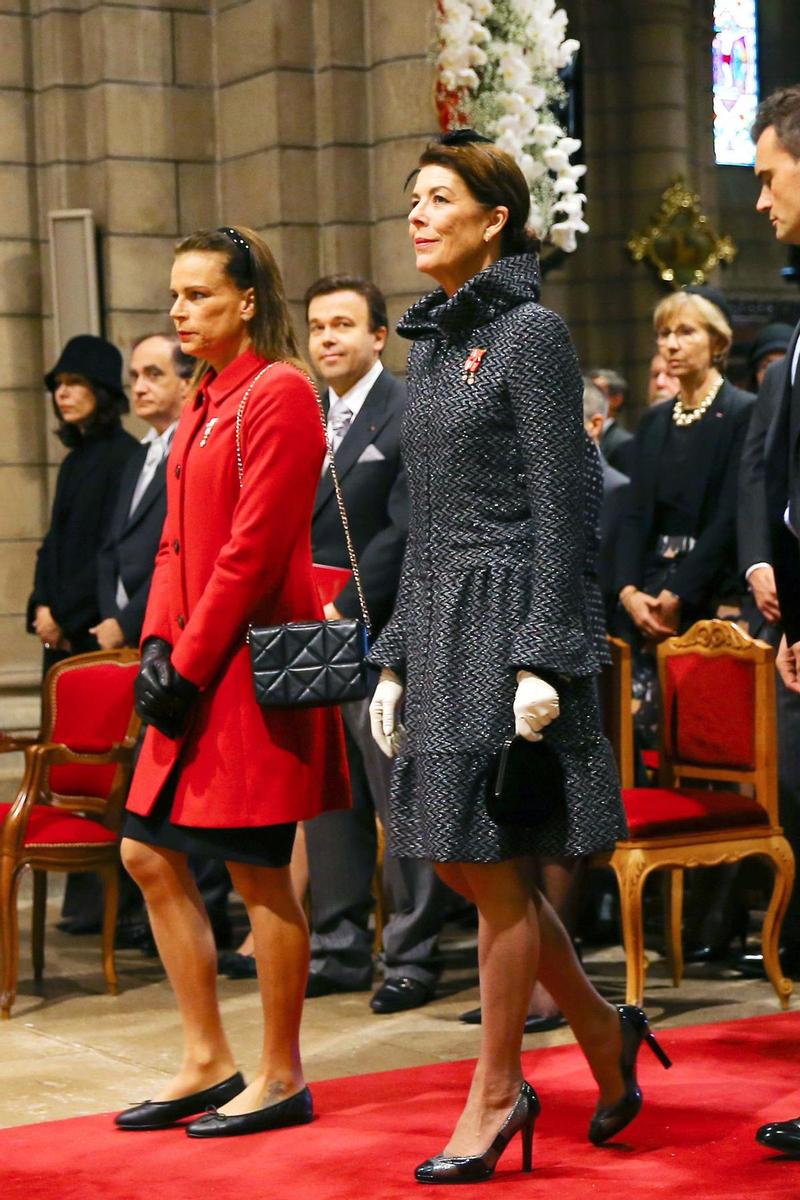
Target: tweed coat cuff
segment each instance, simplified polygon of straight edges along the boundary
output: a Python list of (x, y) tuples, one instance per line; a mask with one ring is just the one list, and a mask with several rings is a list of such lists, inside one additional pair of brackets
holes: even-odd
[(368, 653), (367, 660), (370, 665), (378, 669), (386, 667), (392, 670), (402, 678), (405, 678), (406, 657), (404, 639), (401, 633), (390, 626), (384, 631)]
[(515, 670), (522, 669), (529, 670), (550, 682), (548, 675), (579, 677), (597, 674), (599, 667), (598, 656), (590, 647), (586, 639), (572, 628), (567, 628), (552, 624), (545, 629), (536, 631), (524, 628), (517, 632), (512, 642), (511, 665)]

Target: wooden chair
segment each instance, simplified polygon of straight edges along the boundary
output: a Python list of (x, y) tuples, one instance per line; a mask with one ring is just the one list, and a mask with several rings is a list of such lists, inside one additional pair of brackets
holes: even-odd
[(119, 828), (140, 721), (133, 708), (133, 685), (138, 669), (138, 652), (125, 649), (78, 655), (52, 666), (43, 683), (41, 732), (37, 738), (0, 737), (0, 752), (24, 751), (25, 761), (23, 778), (13, 803), (0, 804), (0, 1016), (7, 1020), (15, 999), (19, 951), (17, 900), (19, 880), (25, 868), (33, 871), (33, 922), (32, 953), (35, 980), (41, 981), (44, 964), (44, 934), (48, 871), (97, 871), (104, 881), (104, 913), (102, 937), (103, 970), (110, 994), (118, 991), (113, 949), (118, 900)]
[[(626, 1001), (637, 1005), (643, 1002), (645, 964), (642, 919), (642, 897), (645, 880), (655, 870), (667, 871), (667, 941), (674, 985), (679, 986), (683, 973), (681, 934), (684, 869), (738, 861), (749, 856), (760, 856), (771, 863), (775, 882), (762, 930), (762, 949), (766, 972), (784, 1009), (794, 985), (782, 975), (778, 950), (780, 929), (794, 882), (794, 855), (778, 823), (774, 661), (772, 649), (725, 620), (698, 621), (685, 635), (668, 639), (657, 648), (662, 705), (659, 787), (637, 788), (623, 784), (623, 799), (629, 826), (629, 839), (619, 842), (612, 853), (592, 860), (611, 864), (619, 886), (626, 965)], [(624, 743), (614, 746), (622, 762), (632, 761), (632, 726), (623, 721), (618, 728)], [(617, 706), (630, 708), (629, 676), (616, 670)], [(618, 665), (627, 659), (623, 652), (617, 652)]]

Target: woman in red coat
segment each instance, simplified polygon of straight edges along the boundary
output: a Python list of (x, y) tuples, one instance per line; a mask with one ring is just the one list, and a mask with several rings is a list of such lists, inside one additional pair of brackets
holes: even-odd
[[(312, 574), (309, 527), (326, 445), (314, 391), (306, 376), (289, 361), (298, 355), (277, 267), (264, 241), (247, 229), (226, 228), (194, 234), (179, 243), (171, 277), (173, 319), (184, 351), (198, 358), (197, 387), (176, 432), (169, 460), (167, 513), (144, 626), (136, 705), (149, 726), (131, 789), (122, 847), (124, 864), (144, 892), (156, 941), (177, 999), (183, 1026), (184, 1050), (181, 1068), (153, 1099), (119, 1114), (116, 1124), (127, 1129), (158, 1129), (217, 1106), (187, 1127), (191, 1137), (223, 1136), (303, 1123), (313, 1114), (299, 1056), (299, 1029), (309, 958), (308, 927), (290, 882), (289, 865), (297, 822), (350, 803), (341, 721), (335, 709), (261, 710), (255, 700), (246, 641), (247, 626), (323, 617)], [(216, 994), (216, 956), (212, 932), (187, 863), (189, 853), (226, 859), (236, 889), (246, 904), (254, 936), (265, 1022), (264, 1049), (258, 1072), (248, 1087), (237, 1071), (220, 1020)], [(242, 403), (240, 445), (234, 430)]]

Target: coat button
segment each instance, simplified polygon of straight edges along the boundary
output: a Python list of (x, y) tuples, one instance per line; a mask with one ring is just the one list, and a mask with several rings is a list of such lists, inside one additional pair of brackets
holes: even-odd
[(180, 478), (181, 474), (181, 465), (179, 462), (175, 467), (175, 474), (176, 478)]
[(185, 619), (182, 613), (177, 616), (177, 624), (180, 629), (184, 629), (185, 625)]
[(173, 549), (177, 556), (180, 552), (180, 543), (178, 539), (175, 539), (173, 543)]

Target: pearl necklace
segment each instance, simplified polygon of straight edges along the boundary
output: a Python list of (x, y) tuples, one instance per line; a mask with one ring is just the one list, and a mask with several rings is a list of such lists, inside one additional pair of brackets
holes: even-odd
[(692, 408), (685, 408), (681, 394), (676, 399), (672, 414), (672, 420), (678, 427), (686, 427), (700, 420), (712, 405), (723, 384), (724, 380), (721, 376), (712, 386), (699, 405)]

